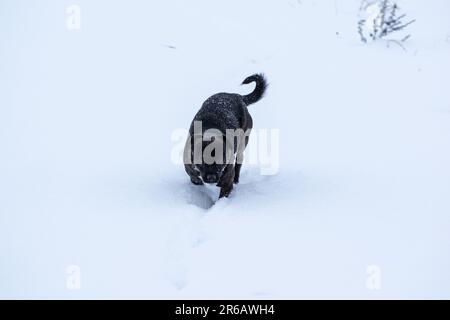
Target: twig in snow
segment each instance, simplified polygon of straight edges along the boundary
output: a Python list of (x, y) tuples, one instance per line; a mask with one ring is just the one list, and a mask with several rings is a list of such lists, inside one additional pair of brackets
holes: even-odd
[[(358, 22), (358, 32), (362, 42), (368, 42), (368, 39), (375, 41), (383, 38), (395, 32), (403, 30), (416, 21), (415, 19), (405, 22), (406, 14), (398, 15), (399, 8), (395, 1), (396, 0), (363, 0), (360, 7), (360, 12), (361, 18)], [(410, 34), (402, 38), (401, 42), (403, 42), (410, 38)]]

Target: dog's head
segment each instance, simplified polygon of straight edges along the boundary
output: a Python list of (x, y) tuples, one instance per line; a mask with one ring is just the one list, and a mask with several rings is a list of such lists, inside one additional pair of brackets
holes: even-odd
[(210, 184), (218, 184), (227, 164), (232, 163), (233, 155), (234, 155), (233, 148), (229, 146), (227, 147), (226, 139), (221, 135), (217, 136), (209, 137), (208, 138), (202, 137), (201, 140), (194, 141), (192, 150), (195, 168), (199, 173), (203, 181), (204, 182)]
[(196, 169), (198, 170), (203, 181), (204, 182), (210, 184), (217, 184), (219, 181), (225, 168), (225, 165), (221, 164), (202, 164), (204, 163), (196, 165)]

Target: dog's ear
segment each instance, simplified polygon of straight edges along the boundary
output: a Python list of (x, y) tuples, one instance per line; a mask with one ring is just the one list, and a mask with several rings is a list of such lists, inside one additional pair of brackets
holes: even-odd
[(192, 135), (191, 138), (191, 151), (192, 163), (195, 164), (201, 164), (202, 162), (203, 156), (203, 140), (201, 135)]
[(197, 144), (201, 144), (203, 140), (203, 136), (198, 134), (196, 134), (191, 136), (191, 143), (193, 146)]

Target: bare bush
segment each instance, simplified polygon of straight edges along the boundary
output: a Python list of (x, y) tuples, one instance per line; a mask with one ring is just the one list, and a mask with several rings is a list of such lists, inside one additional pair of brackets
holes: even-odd
[[(394, 0), (363, 0), (360, 9), (360, 18), (358, 22), (358, 32), (362, 41), (366, 43), (370, 40), (373, 41), (384, 38), (393, 33), (405, 30), (410, 25), (416, 21), (414, 20), (410, 20), (405, 22), (406, 14), (399, 14), (399, 7)], [(405, 34), (398, 40), (403, 42), (410, 38), (410, 34)]]

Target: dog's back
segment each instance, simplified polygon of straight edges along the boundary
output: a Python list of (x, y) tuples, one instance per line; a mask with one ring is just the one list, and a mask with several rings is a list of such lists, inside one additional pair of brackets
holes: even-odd
[(246, 107), (240, 95), (227, 93), (218, 93), (207, 99), (203, 104), (201, 108), (195, 116), (193, 121), (202, 121), (202, 127), (204, 131), (211, 128), (217, 129), (225, 133), (225, 129), (237, 129), (242, 127), (242, 120), (245, 116)]

